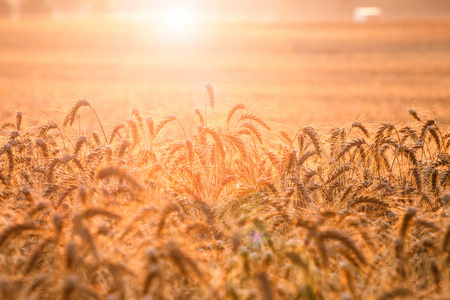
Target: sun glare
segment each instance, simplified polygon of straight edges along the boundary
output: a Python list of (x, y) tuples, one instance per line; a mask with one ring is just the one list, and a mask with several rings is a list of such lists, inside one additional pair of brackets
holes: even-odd
[(195, 28), (195, 24), (197, 19), (195, 13), (192, 8), (185, 5), (179, 4), (172, 4), (164, 8), (161, 15), (161, 27), (169, 33), (179, 35), (191, 33)]

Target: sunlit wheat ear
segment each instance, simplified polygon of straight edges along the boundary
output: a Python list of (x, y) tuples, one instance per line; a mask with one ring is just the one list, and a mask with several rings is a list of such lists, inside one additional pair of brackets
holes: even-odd
[(47, 201), (40, 201), (29, 210), (26, 215), (27, 215), (27, 217), (31, 218), (33, 217), (40, 212), (41, 212), (50, 207), (51, 203)]
[(450, 132), (446, 132), (443, 138), (443, 146), (445, 152), (449, 147), (450, 149)]
[(341, 130), (337, 127), (330, 131), (330, 136), (327, 140), (329, 147), (329, 156), (331, 157), (335, 157), (335, 152), (339, 149), (338, 146), (338, 139), (340, 131)]
[[(425, 238), (420, 240), (420, 245), (425, 249), (429, 250), (431, 254), (432, 252), (433, 254), (435, 247), (436, 243), (435, 240), (434, 240), (430, 238)], [(421, 225), (418, 225), (416, 222), (417, 226), (419, 226)]]
[(0, 150), (0, 157), (5, 153), (7, 157), (9, 167), (8, 169), (8, 173), (10, 177), (11, 175), (14, 170), (14, 155), (12, 150), (12, 146), (9, 143), (5, 143)]
[(168, 115), (159, 123), (155, 129), (153, 136), (153, 138), (157, 138), (156, 137), (161, 130), (169, 123), (178, 119), (177, 118), (175, 115)]
[(204, 279), (203, 274), (194, 261), (183, 253), (180, 249), (178, 245), (173, 241), (169, 241), (166, 246), (169, 251), (169, 256), (174, 263), (180, 271), (185, 276), (189, 274), (187, 269), (188, 265), (200, 279)]
[(21, 190), (21, 192), (24, 196), (27, 202), (28, 201), (29, 203), (33, 203), (34, 201), (34, 199), (29, 187), (28, 186), (24, 186)]
[(389, 203), (375, 197), (367, 196), (360, 196), (358, 197), (357, 197), (352, 201), (348, 204), (348, 207), (353, 208), (360, 204), (369, 204), (376, 205), (382, 207), (388, 208), (390, 206)]
[(112, 155), (112, 150), (111, 146), (105, 146), (105, 154), (106, 160), (107, 162), (111, 161)]
[(439, 151), (440, 151), (441, 147), (440, 137), (439, 136), (437, 130), (435, 126), (431, 126), (430, 128), (429, 126), (429, 131), (434, 140)]
[(297, 150), (295, 149), (290, 149), (292, 150), (288, 153), (286, 155), (283, 160), (283, 173), (286, 175), (290, 174), (293, 171), (295, 164), (297, 157), (296, 159), (296, 154)]
[(320, 141), (319, 136), (316, 130), (313, 128), (309, 126), (307, 126), (303, 128), (303, 132), (308, 135), (311, 140), (312, 141), (315, 148), (317, 154), (320, 158), (322, 155), (322, 148), (320, 144)]
[(113, 142), (115, 137), (119, 131), (120, 129), (125, 128), (125, 125), (122, 123), (120, 123), (116, 125), (113, 129), (110, 135), (109, 142), (109, 144), (113, 144), (111, 143)]
[(400, 240), (404, 243), (406, 237), (408, 232), (408, 230), (411, 224), (411, 222), (414, 216), (416, 215), (417, 211), (416, 209), (412, 208), (408, 208), (403, 217), (403, 218), (399, 232), (399, 236)]
[(356, 128), (360, 129), (367, 138), (371, 137), (370, 136), (370, 134), (369, 130), (360, 122), (357, 121), (353, 122), (351, 126), (352, 128)]
[(264, 154), (268, 157), (272, 164), (275, 168), (275, 169), (279, 171), (281, 166), (281, 162), (276, 153), (273, 152), (269, 150), (266, 150)]
[(116, 166), (110, 166), (100, 170), (95, 177), (100, 180), (111, 177), (116, 177), (122, 179), (127, 180), (133, 188), (139, 191), (141, 191), (145, 190), (145, 187), (139, 183), (139, 181), (132, 175), (125, 170)]
[(22, 111), (17, 111), (16, 114), (16, 130), (20, 131), (21, 124), (22, 122), (22, 118), (23, 116)]
[(406, 276), (405, 267), (403, 256), (404, 249), (404, 245), (403, 241), (399, 238), (395, 238), (394, 241), (394, 246), (396, 262), (397, 263), (396, 270), (399, 275), (400, 275), (404, 280)]
[(291, 143), (291, 139), (288, 133), (282, 130), (278, 130), (277, 133), (279, 133), (287, 143)]
[(415, 225), (419, 228), (426, 228), (432, 231), (437, 232), (441, 231), (441, 229), (435, 222), (425, 219), (421, 218), (423, 219), (416, 218)]
[(246, 159), (248, 156), (248, 154), (246, 148), (245, 143), (242, 139), (235, 135), (231, 134), (228, 134), (225, 136), (227, 140), (229, 140), (231, 144), (235, 146), (239, 151), (242, 159)]
[(273, 299), (273, 289), (272, 285), (273, 285), (267, 273), (265, 272), (259, 272), (256, 277), (258, 280), (258, 281), (263, 297), (262, 299), (270, 300)]
[(247, 135), (251, 136), (252, 135), (252, 131), (246, 128), (240, 128), (237, 130), (233, 132), (237, 135)]
[(297, 135), (298, 146), (299, 150), (299, 155), (303, 153), (304, 143), (304, 136), (302, 132), (299, 132)]
[(262, 134), (261, 133), (257, 127), (253, 124), (248, 122), (246, 122), (242, 124), (241, 123), (240, 128), (246, 128), (250, 130), (261, 144), (263, 144)]
[(367, 260), (364, 255), (360, 248), (358, 247), (353, 239), (343, 232), (339, 231), (331, 230), (327, 230), (329, 231), (322, 231), (318, 232), (316, 237), (319, 243), (321, 244), (325, 241), (330, 239), (339, 241), (352, 251), (363, 265), (367, 265), (368, 264)]
[(409, 115), (410, 115), (416, 120), (420, 122), (422, 122), (422, 121), (415, 110), (413, 109), (409, 109), (408, 111)]
[(419, 169), (417, 168), (419, 167), (414, 167), (412, 171), (413, 176), (417, 189), (420, 192), (422, 192), (422, 181)]
[(256, 115), (252, 113), (243, 113), (245, 114), (241, 115), (240, 120), (250, 120), (254, 121), (262, 126), (266, 129), (270, 131), (271, 129), (269, 125), (259, 116)]
[(101, 144), (100, 138), (98, 134), (98, 132), (94, 131), (92, 133), (92, 137), (94, 140), (97, 146), (100, 146)]
[(225, 149), (222, 142), (221, 138), (216, 129), (214, 129), (208, 126), (204, 127), (203, 126), (203, 130), (208, 134), (211, 135), (215, 142), (218, 149), (219, 149), (219, 153), (220, 153), (222, 157), (225, 157)]
[(339, 167), (333, 170), (333, 172), (329, 174), (329, 178), (326, 182), (327, 184), (332, 182), (349, 170), (351, 170), (351, 166), (349, 164), (345, 164), (345, 165)]
[(19, 138), (20, 134), (18, 130), (15, 130), (11, 131), (11, 132), (9, 136), (9, 140), (15, 140), (18, 136)]
[(299, 157), (297, 164), (299, 167), (303, 165), (309, 158), (316, 154), (316, 151), (314, 150), (308, 150)]
[(194, 147), (191, 139), (189, 138), (187, 138), (185, 143), (187, 151), (189, 161), (192, 162), (194, 157)]
[(43, 290), (45, 289), (45, 285), (48, 284), (49, 278), (49, 276), (45, 274), (38, 274), (31, 280), (28, 286), (24, 289), (24, 293), (23, 294), (24, 298), (22, 299), (28, 299), (32, 298), (32, 293), (39, 290), (39, 289)]
[(173, 202), (169, 202), (163, 209), (158, 223), (157, 232), (157, 236), (160, 237), (162, 232), (164, 228), (166, 223), (166, 219), (169, 214), (175, 212), (180, 212), (180, 209), (178, 205), (175, 205), (177, 204)]
[(90, 106), (90, 103), (86, 100), (80, 100), (74, 104), (69, 113), (66, 117), (63, 122), (63, 127), (66, 127), (67, 125), (72, 126), (73, 123), (75, 119), (77, 113), (80, 107), (86, 106)]
[(149, 135), (151, 139), (154, 135), (154, 123), (153, 118), (149, 117), (147, 117), (146, 120), (147, 127), (149, 134)]
[[(427, 120), (423, 125), (420, 132), (421, 132), (420, 137), (420, 141), (423, 143), (425, 143), (425, 140), (427, 132), (436, 127), (436, 121), (434, 120)], [(430, 134), (432, 134), (431, 131)]]
[(49, 154), (49, 153), (48, 149), (47, 144), (43, 139), (39, 138), (37, 139), (36, 139), (35, 143), (38, 148), (41, 148), (44, 158), (48, 158)]
[(342, 264), (341, 262), (342, 270), (342, 274), (344, 278), (345, 282), (345, 284), (347, 288), (354, 297), (356, 293), (356, 289), (354, 277), (355, 276), (351, 265), (349, 263), (345, 262), (343, 262)]
[(46, 124), (39, 127), (39, 137), (44, 138), (48, 131), (52, 129), (58, 128), (58, 124), (57, 124), (53, 122), (50, 122)]
[(347, 135), (347, 129), (345, 127), (341, 127), (343, 128), (340, 128), (339, 135), (339, 143), (340, 141), (339, 148), (340, 148), (344, 147), (346, 143)]
[(449, 258), (450, 256), (450, 224), (448, 224), (446, 229), (444, 237), (442, 243), (442, 250), (445, 254), (446, 252)]
[(87, 143), (88, 141), (86, 136), (83, 135), (79, 137), (76, 143), (74, 150), (73, 155), (77, 155), (81, 149), (82, 145)]
[(123, 278), (123, 272), (122, 266), (118, 263), (114, 263), (109, 261), (105, 263), (105, 264), (113, 278), (113, 285), (114, 285), (118, 295), (117, 299), (125, 300), (126, 299), (126, 295), (125, 286)]
[(78, 197), (80, 201), (83, 205), (86, 205), (88, 200), (89, 192), (88, 188), (84, 185), (80, 185), (78, 188)]
[(422, 202), (426, 203), (428, 206), (430, 208), (434, 210), (436, 206), (435, 205), (435, 204), (430, 198), (426, 192), (424, 192), (421, 194), (421, 198)]
[(204, 86), (206, 90), (208, 98), (211, 108), (215, 109), (214, 108), (215, 104), (215, 98), (214, 91), (212, 87), (211, 83), (205, 83)]
[(341, 158), (353, 148), (356, 147), (356, 148), (362, 150), (360, 151), (364, 151), (362, 147), (362, 146), (366, 144), (366, 140), (362, 138), (358, 138), (350, 141), (343, 147), (336, 157), (336, 160), (338, 160)]
[(142, 117), (139, 110), (135, 108), (133, 108), (132, 111), (132, 117), (133, 115), (136, 119), (138, 123), (140, 128), (142, 129), (140, 130), (144, 130), (144, 126)]
[(30, 273), (36, 264), (40, 254), (41, 254), (46, 246), (51, 242), (52, 242), (52, 239), (48, 238), (43, 239), (45, 240), (40, 241), (36, 247), (33, 250), (30, 256), (26, 265), (24, 273), (26, 274)]
[[(377, 129), (375, 136), (375, 140), (377, 153), (379, 156), (379, 152), (382, 139), (385, 131), (390, 132), (394, 127), (392, 124), (384, 123)], [(377, 159), (378, 159), (378, 155), (377, 157)]]
[(294, 188), (286, 188), (286, 190), (283, 196), (283, 200), (285, 201), (289, 200), (290, 197), (294, 194), (295, 190)]
[(24, 224), (18, 223), (20, 224), (12, 224), (3, 228), (1, 233), (0, 234), (0, 247), (4, 244), (8, 237), (12, 236), (17, 233), (28, 230), (32, 230), (36, 229), (34, 225), (30, 223), (22, 223)]
[(430, 188), (432, 193), (438, 196), (439, 192), (439, 186), (438, 182), (439, 170), (438, 168), (434, 168), (431, 173)]
[(73, 162), (78, 169), (82, 172), (84, 172), (84, 167), (82, 162), (76, 157), (72, 155), (73, 156), (71, 156), (69, 161)]
[(209, 228), (207, 224), (203, 223), (195, 223), (190, 225), (186, 228), (186, 229), (185, 233), (188, 234), (209, 234)]
[(241, 103), (237, 103), (239, 104), (234, 105), (228, 113), (227, 115), (226, 122), (228, 124), (229, 124), (235, 112), (240, 109), (246, 109), (246, 108), (245, 104)]
[(128, 147), (129, 147), (133, 144), (128, 140), (123, 140), (119, 149), (117, 156), (120, 158), (122, 158), (124, 155)]
[(168, 164), (175, 153), (181, 149), (185, 147), (185, 143), (181, 142), (177, 142), (169, 145), (165, 148), (165, 155), (166, 161), (165, 159), (165, 164)]
[(399, 146), (399, 152), (404, 155), (404, 156), (410, 160), (413, 165), (417, 165), (418, 162), (416, 156), (416, 152), (411, 148), (406, 145), (401, 145), (403, 146)]
[(407, 138), (411, 138), (413, 140), (411, 141), (417, 142), (419, 141), (419, 137), (417, 132), (418, 131), (408, 126), (403, 126), (398, 132), (403, 134), (403, 136), (401, 140), (403, 144), (407, 139)]
[(137, 144), (139, 142), (140, 138), (137, 124), (136, 123), (133, 119), (128, 119), (128, 124), (131, 129), (132, 136), (133, 140), (133, 145)]
[(200, 122), (200, 124), (204, 126), (205, 124), (205, 119), (203, 115), (203, 114), (199, 108), (195, 108), (195, 110), (194, 111), (198, 118)]
[(62, 234), (63, 224), (63, 217), (61, 214), (57, 213), (56, 212), (53, 216), (52, 221), (55, 232), (55, 238), (54, 238), (56, 242), (58, 241), (61, 234)]
[(78, 281), (75, 275), (71, 275), (64, 278), (61, 294), (61, 299), (67, 299), (71, 300), (75, 294), (75, 293), (78, 288)]
[(161, 272), (159, 267), (157, 266), (151, 266), (146, 274), (143, 286), (143, 290), (142, 294), (147, 296), (151, 288), (152, 284), (157, 277), (159, 277)]
[(436, 292), (439, 293), (441, 292), (441, 275), (440, 273), (438, 264), (435, 258), (431, 258), (430, 268), (434, 281), (436, 289)]
[(52, 182), (53, 180), (55, 168), (60, 164), (61, 164), (61, 159), (57, 157), (54, 157), (49, 163), (46, 169), (46, 181), (48, 182)]
[(294, 184), (297, 189), (297, 192), (298, 198), (300, 201), (301, 202), (296, 201), (295, 206), (302, 207), (306, 207), (306, 204), (312, 202), (312, 200), (307, 189), (302, 181), (297, 178), (289, 178)]
[(84, 220), (98, 216), (102, 216), (107, 217), (113, 219), (120, 220), (122, 217), (119, 215), (104, 209), (98, 208), (90, 208), (85, 210), (80, 214), (76, 215), (75, 214), (73, 221), (75, 226), (79, 224), (78, 222), (80, 222)]

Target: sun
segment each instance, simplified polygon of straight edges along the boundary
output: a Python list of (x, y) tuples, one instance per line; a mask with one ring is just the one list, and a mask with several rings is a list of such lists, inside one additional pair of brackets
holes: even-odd
[(192, 7), (185, 5), (181, 3), (171, 4), (167, 5), (162, 9), (160, 17), (160, 25), (163, 30), (170, 34), (182, 35), (190, 33), (195, 30), (195, 26), (198, 19), (196, 13)]

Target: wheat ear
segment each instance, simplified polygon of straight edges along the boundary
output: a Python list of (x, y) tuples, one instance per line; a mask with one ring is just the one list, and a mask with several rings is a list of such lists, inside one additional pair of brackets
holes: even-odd
[(241, 115), (240, 120), (251, 120), (256, 122), (261, 125), (266, 129), (270, 131), (271, 129), (267, 123), (261, 117), (256, 115), (252, 113), (243, 113), (245, 114)]
[(404, 243), (406, 236), (412, 220), (415, 215), (416, 215), (417, 211), (416, 209), (412, 208), (408, 208), (405, 214), (404, 214), (400, 229), (399, 233), (399, 237), (402, 242)]
[(226, 122), (228, 124), (229, 124), (235, 112), (240, 109), (246, 109), (246, 108), (245, 104), (241, 103), (237, 103), (239, 104), (234, 105), (230, 110), (227, 115)]
[(22, 111), (17, 111), (16, 114), (16, 130), (20, 131), (20, 129), (22, 121), (22, 115), (23, 117)]
[(73, 123), (75, 119), (75, 117), (79, 109), (80, 108), (84, 106), (90, 106), (90, 103), (86, 100), (79, 100), (74, 104), (69, 113), (66, 117), (63, 122), (63, 127), (66, 127), (67, 125), (72, 126)]

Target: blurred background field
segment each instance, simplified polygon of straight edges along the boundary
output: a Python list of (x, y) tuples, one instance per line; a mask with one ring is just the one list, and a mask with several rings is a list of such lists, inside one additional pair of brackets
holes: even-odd
[(211, 82), (215, 90), (217, 111), (241, 101), (276, 122), (294, 129), (313, 123), (323, 126), (347, 125), (356, 120), (371, 121), (408, 122), (408, 109), (413, 108), (436, 117), (443, 125), (449, 124), (450, 76), (450, 21), (445, 19), (396, 20), (359, 24), (350, 21), (306, 22), (256, 21), (198, 22), (189, 29), (171, 28), (157, 22), (121, 20), (105, 17), (59, 20), (37, 17), (28, 17), (15, 22), (7, 18), (0, 20), (0, 117), (3, 123), (9, 122), (16, 110), (22, 110), (29, 119), (38, 123), (47, 118), (53, 119), (64, 115), (69, 105), (78, 99), (87, 99), (98, 111), (103, 123), (112, 124), (128, 116), (133, 107), (145, 112), (154, 111), (173, 113), (189, 124), (193, 114), (192, 107), (203, 107), (205, 95), (203, 82)]

